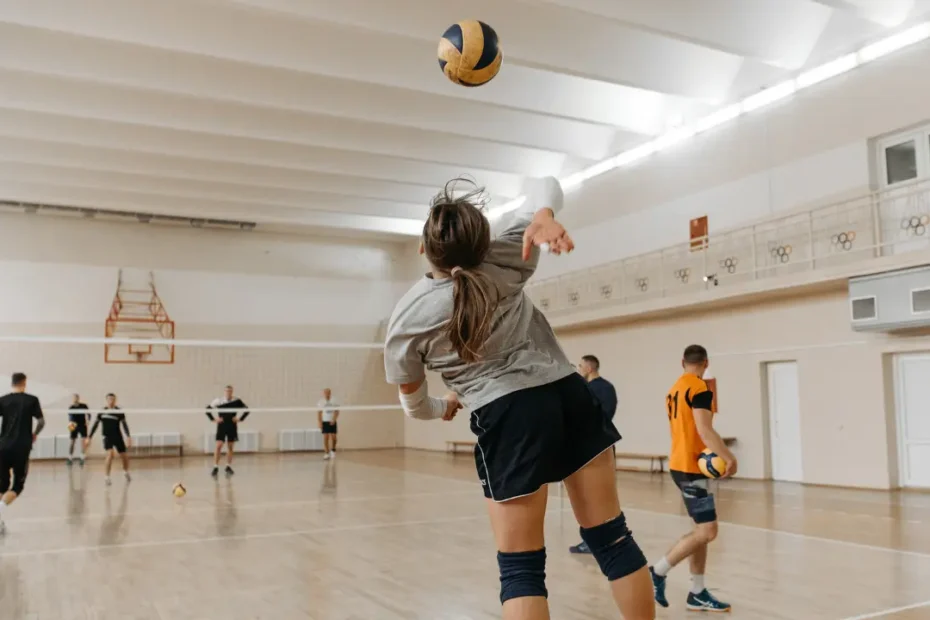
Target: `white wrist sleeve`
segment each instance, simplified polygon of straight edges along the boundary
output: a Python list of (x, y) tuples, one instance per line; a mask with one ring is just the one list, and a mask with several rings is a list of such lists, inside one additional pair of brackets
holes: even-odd
[(428, 393), (427, 382), (424, 380), (420, 386), (414, 393), (406, 394), (399, 392), (399, 396), (402, 407), (406, 415), (412, 418), (423, 420), (429, 420), (441, 418), (445, 413), (447, 409), (447, 404), (445, 400), (429, 396)]

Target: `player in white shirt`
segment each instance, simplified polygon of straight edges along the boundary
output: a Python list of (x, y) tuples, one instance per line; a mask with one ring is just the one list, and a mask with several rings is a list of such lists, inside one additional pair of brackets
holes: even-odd
[(337, 422), (339, 414), (338, 403), (332, 396), (330, 388), (323, 389), (323, 397), (318, 402), (318, 423), (323, 435), (324, 447), (324, 460), (335, 459), (335, 452), (337, 441), (337, 433), (338, 431)]

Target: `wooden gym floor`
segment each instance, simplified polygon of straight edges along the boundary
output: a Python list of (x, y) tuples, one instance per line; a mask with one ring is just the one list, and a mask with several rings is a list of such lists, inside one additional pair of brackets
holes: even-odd
[[(335, 463), (323, 463), (318, 455), (259, 456), (239, 458), (235, 478), (212, 481), (202, 458), (135, 460), (135, 477), (128, 487), (119, 474), (106, 489), (99, 459), (69, 470), (61, 463), (36, 463), (23, 498), (7, 512), (8, 533), (0, 541), (0, 617), (4, 620), (216, 620), (260, 619), (277, 620), (462, 620), (499, 618), (498, 575), (494, 549), (471, 457), (411, 451), (342, 452)], [(718, 507), (724, 523), (710, 556), (708, 587), (734, 605), (733, 619), (847, 620), (873, 618), (908, 620), (930, 618), (930, 495), (825, 489), (736, 480), (721, 488)], [(579, 537), (567, 503), (555, 487), (551, 489), (547, 534), (549, 590), (554, 619), (618, 619), (594, 560), (567, 553)], [(621, 497), (637, 539), (653, 561), (688, 528), (676, 489), (665, 475), (618, 474)], [(669, 577), (670, 610), (659, 610), (659, 618), (695, 618), (683, 606), (688, 581), (687, 566), (679, 566)], [(188, 486), (188, 496), (176, 501), (170, 489), (180, 479)]]

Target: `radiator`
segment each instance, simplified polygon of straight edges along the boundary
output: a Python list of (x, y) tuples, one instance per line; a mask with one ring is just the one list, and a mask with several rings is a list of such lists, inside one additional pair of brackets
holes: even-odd
[(318, 428), (312, 429), (284, 429), (278, 432), (278, 445), (279, 451), (285, 452), (302, 451), (322, 451), (323, 448), (322, 435)]
[[(39, 436), (36, 440), (31, 453), (31, 459), (53, 459), (56, 455), (56, 437), (52, 436), (44, 437)], [(67, 453), (67, 448), (64, 452)]]

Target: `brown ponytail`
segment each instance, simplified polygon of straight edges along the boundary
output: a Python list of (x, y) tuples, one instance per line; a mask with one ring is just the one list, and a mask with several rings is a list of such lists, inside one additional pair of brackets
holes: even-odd
[[(465, 179), (456, 179), (446, 184), (445, 188), (433, 199), (430, 213), (423, 232), (423, 243), (426, 256), (433, 267), (450, 274), (453, 280), (453, 313), (447, 327), (447, 335), (454, 349), (462, 360), (470, 363), (480, 359), (481, 351), (490, 334), (494, 314), (499, 302), (496, 288), (487, 276), (475, 270), (484, 260), (490, 247), (490, 224), (479, 208), (485, 191)], [(456, 196), (457, 183), (468, 183), (472, 188), (462, 195)]]

